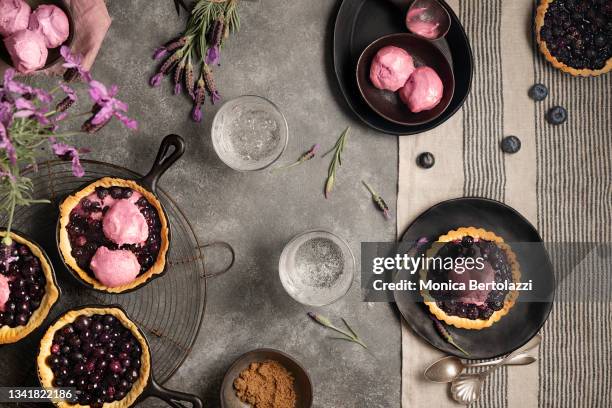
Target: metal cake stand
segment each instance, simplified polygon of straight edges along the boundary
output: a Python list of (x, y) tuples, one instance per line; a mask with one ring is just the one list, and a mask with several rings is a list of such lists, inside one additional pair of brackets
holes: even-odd
[[(85, 183), (106, 176), (133, 178), (140, 176), (127, 169), (110, 164), (87, 160), (82, 160), (86, 173), (81, 179), (73, 176), (70, 162), (52, 161), (40, 164), (37, 172), (31, 172), (30, 176), (33, 184), (34, 198), (51, 200), (49, 204), (41, 204), (17, 208), (14, 217), (13, 228), (29, 236), (45, 249), (53, 264), (62, 295), (42, 327), (19, 343), (0, 347), (0, 386), (37, 386), (35, 363), (39, 341), (50, 322), (69, 308), (91, 304), (119, 304), (139, 326), (148, 338), (151, 348), (153, 371), (159, 382), (166, 382), (180, 366), (189, 354), (196, 339), (203, 319), (206, 303), (206, 282), (204, 260), (201, 246), (188, 220), (174, 201), (162, 189), (158, 189), (158, 197), (166, 211), (172, 234), (166, 275), (131, 293), (115, 295), (93, 291), (80, 284), (65, 268), (60, 260), (55, 240), (58, 204), (64, 196)], [(0, 217), (0, 225), (6, 225), (7, 217)]]

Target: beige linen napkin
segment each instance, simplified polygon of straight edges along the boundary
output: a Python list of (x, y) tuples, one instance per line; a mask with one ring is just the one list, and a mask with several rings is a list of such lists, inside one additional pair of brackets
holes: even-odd
[[(587, 79), (573, 78), (551, 68), (533, 47), (531, 31), (534, 2), (530, 0), (450, 0), (450, 4), (459, 16), (470, 38), (475, 60), (474, 79), (470, 96), (461, 110), (445, 124), (429, 132), (415, 136), (401, 137), (399, 141), (398, 232), (400, 236), (417, 215), (439, 201), (462, 196), (483, 196), (505, 202), (519, 211), (538, 228), (545, 241), (587, 241), (612, 242), (612, 199), (611, 84), (610, 75)], [(482, 398), (474, 406), (504, 408), (611, 406), (612, 370), (610, 338), (612, 334), (612, 304), (581, 305), (565, 303), (555, 307), (544, 329), (544, 342), (538, 354), (540, 361), (530, 366), (498, 370), (485, 385)], [(459, 406), (449, 397), (448, 386), (425, 382), (423, 369), (442, 354), (425, 343), (403, 323), (402, 328), (402, 408)], [(566, 124), (554, 127), (545, 122), (546, 109), (559, 103), (569, 109), (569, 119)], [(521, 152), (513, 155), (503, 154), (499, 148), (501, 138), (513, 134), (522, 140)], [(527, 90), (537, 81), (549, 86), (550, 95), (544, 102), (535, 103), (528, 98)], [(431, 151), (436, 156), (436, 165), (428, 170), (417, 168), (415, 157), (423, 151)], [(597, 166), (584, 165), (596, 160)], [(597, 213), (603, 220), (590, 216)]]

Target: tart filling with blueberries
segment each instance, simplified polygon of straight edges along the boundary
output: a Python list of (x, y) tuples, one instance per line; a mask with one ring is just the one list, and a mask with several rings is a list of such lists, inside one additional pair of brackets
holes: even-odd
[(536, 37), (540, 50), (548, 61), (555, 67), (576, 76), (594, 76), (609, 72), (612, 68), (612, 3), (608, 0), (541, 0), (535, 19), (535, 25)]
[[(518, 296), (518, 290), (497, 290), (492, 283), (520, 283), (521, 273), (516, 256), (510, 247), (498, 235), (480, 228), (463, 227), (438, 237), (436, 245), (427, 251), (426, 257), (446, 259), (470, 258), (475, 260), (469, 264), (465, 262), (459, 263), (455, 262), (450, 270), (434, 266), (420, 271), (420, 280), (438, 283), (451, 282), (459, 287), (448, 290), (442, 285), (440, 290), (421, 289), (421, 293), (429, 310), (437, 319), (458, 328), (478, 330), (489, 327), (506, 315), (514, 305)], [(471, 281), (479, 284), (471, 287)]]
[(71, 269), (85, 282), (95, 289), (113, 293), (119, 293), (134, 289), (142, 285), (152, 278), (164, 272), (169, 242), (169, 229), (166, 217), (160, 203), (154, 195), (134, 181), (107, 177), (95, 182), (66, 198), (60, 206), (59, 235), (58, 239), (60, 252), (67, 266)]
[(138, 328), (120, 309), (112, 307), (88, 307), (67, 312), (59, 318), (47, 331), (41, 340), (37, 363), (38, 376), (42, 387), (76, 387), (75, 402), (62, 401), (54, 403), (61, 408), (84, 406), (114, 408), (130, 407), (135, 402), (145, 389), (149, 381), (151, 365), (149, 349), (144, 337)]
[[(11, 231), (10, 235), (11, 241), (10, 245), (0, 240), (0, 344), (14, 343), (24, 338), (41, 325), (46, 318), (50, 310), (57, 300), (59, 295), (51, 265), (38, 245)], [(8, 232), (0, 230), (0, 238), (6, 238)]]

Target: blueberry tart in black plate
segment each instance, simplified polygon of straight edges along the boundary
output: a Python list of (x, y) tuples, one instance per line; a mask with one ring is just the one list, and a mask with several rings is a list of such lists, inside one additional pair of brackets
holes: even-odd
[(612, 2), (608, 0), (541, 0), (535, 19), (535, 25), (536, 37), (540, 50), (548, 61), (555, 67), (574, 76), (596, 76), (609, 72), (612, 68)]
[[(452, 290), (421, 290), (425, 305), (437, 319), (458, 328), (478, 330), (490, 327), (508, 313), (515, 304), (519, 291), (492, 289), (493, 283), (520, 283), (521, 274), (517, 258), (509, 245), (499, 236), (482, 228), (464, 227), (451, 231), (439, 237), (435, 245), (427, 251), (427, 257), (432, 258), (448, 259), (467, 258), (480, 259), (483, 263), (478, 266), (462, 267), (461, 271), (457, 266), (450, 270), (435, 266), (421, 269), (420, 274), (421, 281), (464, 283), (466, 289)], [(469, 286), (472, 279), (483, 286), (473, 289)]]
[[(0, 344), (14, 343), (24, 338), (41, 325), (58, 299), (60, 293), (56, 283), (53, 269), (43, 250), (35, 243), (21, 235), (10, 231), (11, 244), (7, 244), (0, 241)], [(7, 235), (7, 231), (0, 231), (0, 239), (4, 239)]]

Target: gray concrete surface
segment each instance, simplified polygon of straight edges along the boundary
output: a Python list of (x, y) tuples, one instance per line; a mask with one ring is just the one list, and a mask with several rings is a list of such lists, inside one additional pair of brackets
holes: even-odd
[[(153, 48), (180, 33), (186, 17), (177, 18), (172, 0), (109, 0), (108, 5), (113, 22), (92, 72), (105, 83), (118, 83), (121, 97), (130, 104), (130, 114), (141, 122), (139, 131), (134, 135), (114, 123), (98, 134), (81, 139), (95, 150), (89, 157), (122, 165), (145, 173), (161, 140), (166, 133), (179, 133), (188, 143), (186, 156), (162, 178), (161, 186), (172, 195), (186, 213), (202, 241), (226, 240), (237, 250), (237, 262), (230, 273), (210, 281), (206, 312), (202, 329), (191, 355), (167, 385), (203, 396), (207, 407), (219, 407), (219, 387), (226, 369), (241, 354), (254, 348), (271, 347), (286, 351), (304, 364), (314, 381), (316, 407), (400, 407), (400, 325), (392, 305), (362, 303), (358, 275), (349, 293), (339, 302), (316, 310), (336, 320), (346, 317), (370, 347), (370, 353), (351, 343), (333, 340), (330, 333), (306, 318), (308, 308), (295, 302), (284, 292), (278, 277), (278, 259), (284, 244), (293, 236), (312, 227), (326, 227), (348, 240), (359, 264), (360, 242), (395, 239), (395, 221), (387, 221), (377, 212), (359, 180), (364, 179), (377, 189), (395, 211), (397, 172), (397, 138), (367, 129), (349, 112), (332, 75), (331, 48), (332, 29), (338, 2), (327, 0), (296, 1), (268, 0), (241, 3), (242, 29), (228, 43), (222, 54), (222, 67), (216, 70), (217, 85), (225, 99), (249, 93), (264, 96), (278, 104), (286, 115), (291, 133), (288, 147), (280, 162), (289, 163), (318, 141), (327, 150), (348, 124), (353, 130), (332, 198), (325, 201), (322, 191), (329, 161), (325, 159), (314, 160), (289, 171), (240, 173), (225, 166), (215, 155), (210, 138), (210, 125), (218, 106), (207, 105), (203, 125), (189, 121), (190, 103), (185, 96), (172, 96), (170, 81), (165, 81), (162, 89), (151, 89), (147, 83), (156, 66), (150, 58)], [(161, 406), (150, 399), (143, 406)]]

